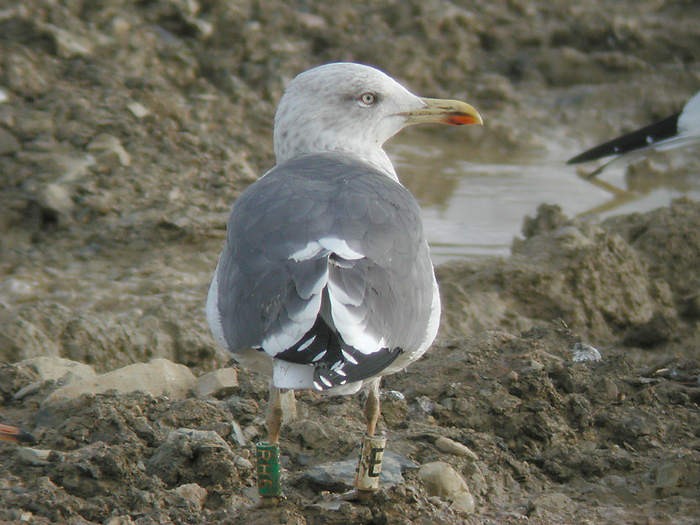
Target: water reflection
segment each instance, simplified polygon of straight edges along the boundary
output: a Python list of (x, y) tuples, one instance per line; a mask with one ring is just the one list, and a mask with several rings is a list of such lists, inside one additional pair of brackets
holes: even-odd
[(597, 178), (588, 180), (572, 166), (564, 165), (568, 153), (563, 151), (555, 158), (544, 156), (512, 160), (510, 164), (499, 163), (480, 151), (478, 161), (463, 160), (475, 155), (468, 144), (454, 142), (454, 136), (432, 136), (428, 146), (423, 135), (408, 135), (406, 139), (392, 143), (388, 149), (403, 182), (418, 199), (422, 207), (426, 231), (435, 263), (439, 264), (450, 259), (508, 255), (512, 238), (519, 235), (524, 216), (534, 214), (538, 205), (544, 202), (558, 204), (567, 215), (597, 218), (626, 213), (647, 211), (667, 204), (673, 199), (684, 195), (700, 200), (700, 172), (668, 166), (669, 153), (663, 157), (664, 164), (644, 161), (628, 170), (624, 164), (609, 169)]

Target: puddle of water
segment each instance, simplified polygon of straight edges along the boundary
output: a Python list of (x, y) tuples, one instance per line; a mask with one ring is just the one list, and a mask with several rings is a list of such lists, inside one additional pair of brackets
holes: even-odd
[(465, 160), (473, 153), (463, 144), (456, 144), (447, 137), (431, 137), (428, 147), (424, 136), (417, 135), (392, 144), (388, 149), (402, 181), (418, 199), (422, 208), (425, 227), (434, 262), (438, 264), (454, 259), (509, 255), (512, 238), (519, 236), (525, 215), (534, 216), (540, 203), (559, 204), (566, 215), (571, 216), (586, 214), (595, 219), (614, 215), (646, 211), (666, 205), (673, 199), (683, 195), (700, 200), (700, 174), (688, 177), (646, 180), (644, 185), (624, 194), (615, 194), (601, 186), (608, 184), (626, 191), (624, 162), (609, 168), (600, 176), (596, 185), (577, 176), (575, 167), (564, 165), (569, 152), (563, 151), (557, 157), (516, 159), (513, 164), (503, 164), (502, 159), (490, 159), (482, 151), (477, 162)]

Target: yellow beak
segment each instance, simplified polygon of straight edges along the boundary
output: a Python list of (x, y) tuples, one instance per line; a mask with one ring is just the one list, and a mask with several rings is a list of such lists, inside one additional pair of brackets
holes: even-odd
[(467, 125), (474, 124), (483, 125), (483, 119), (477, 110), (471, 105), (461, 101), (443, 99), (421, 98), (425, 106), (419, 109), (406, 112), (401, 115), (406, 117), (406, 124), (435, 123), (439, 123), (451, 125)]

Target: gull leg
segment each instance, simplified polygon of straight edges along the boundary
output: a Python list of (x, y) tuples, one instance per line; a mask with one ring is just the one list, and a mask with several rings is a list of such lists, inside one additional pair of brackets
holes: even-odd
[(367, 422), (367, 433), (363, 438), (358, 466), (356, 472), (355, 486), (357, 499), (366, 499), (378, 490), (384, 450), (386, 445), (386, 439), (385, 435), (375, 436), (376, 428), (380, 413), (379, 384), (381, 378), (375, 378), (369, 386), (367, 398), (364, 411)]
[(279, 460), (280, 456), (279, 441), (282, 424), (285, 418), (283, 405), (287, 405), (294, 412), (294, 391), (283, 391), (271, 385), (270, 390), (268, 411), (266, 421), (268, 436), (268, 442), (260, 442), (256, 444), (256, 464), (258, 492), (261, 497), (261, 506), (273, 506), (279, 503), (282, 496), (280, 477), (280, 467)]
[(268, 434), (268, 442), (275, 445), (279, 445), (279, 438), (283, 419), (282, 398), (281, 393), (279, 389), (271, 385), (269, 395), (269, 403), (266, 421), (266, 423)]
[(372, 381), (368, 391), (367, 399), (365, 403), (364, 412), (367, 423), (367, 436), (374, 436), (380, 413), (380, 408), (379, 387), (380, 379), (376, 379)]

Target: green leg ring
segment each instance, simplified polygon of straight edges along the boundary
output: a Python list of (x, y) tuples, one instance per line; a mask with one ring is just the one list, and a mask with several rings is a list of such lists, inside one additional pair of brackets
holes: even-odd
[(258, 491), (261, 497), (266, 498), (278, 498), (282, 496), (280, 477), (280, 452), (279, 445), (259, 441), (256, 445), (256, 466)]

